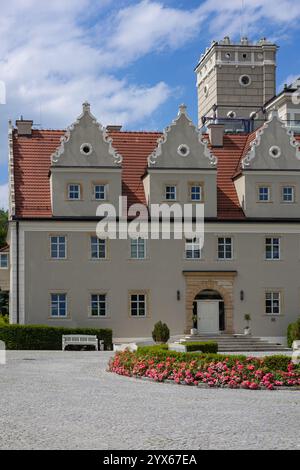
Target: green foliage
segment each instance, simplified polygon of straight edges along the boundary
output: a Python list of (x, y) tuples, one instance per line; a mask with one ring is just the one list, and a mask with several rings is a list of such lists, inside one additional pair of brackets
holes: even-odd
[(206, 342), (190, 342), (182, 343), (186, 346), (187, 352), (200, 351), (203, 353), (217, 353), (218, 351), (218, 343), (213, 341), (208, 341)]
[(287, 370), (287, 367), (291, 360), (291, 358), (287, 356), (283, 355), (275, 355), (273, 356), (266, 356), (264, 359), (264, 365), (268, 368), (273, 371), (280, 370)]
[(287, 338), (288, 346), (291, 347), (294, 340), (300, 340), (300, 316), (296, 322), (289, 325), (287, 331)]
[(1, 315), (5, 315), (7, 316), (9, 312), (9, 293), (5, 291), (0, 291), (0, 317)]
[(6, 211), (2, 209), (0, 209), (0, 248), (6, 245), (6, 240), (8, 225), (8, 211)]
[(174, 358), (180, 362), (187, 362), (195, 359), (198, 363), (205, 364), (211, 362), (216, 362), (223, 361), (228, 358), (229, 364), (235, 364), (236, 360), (239, 360), (243, 362), (246, 361), (246, 356), (240, 355), (225, 355), (213, 353), (209, 353), (189, 352), (184, 353), (173, 351), (167, 350), (167, 345), (163, 344), (164, 345), (157, 345), (151, 346), (139, 347), (136, 353), (138, 356), (147, 358), (151, 357), (156, 358), (162, 361), (166, 360), (169, 357)]
[(0, 328), (1, 326), (5, 326), (9, 325), (9, 319), (8, 315), (0, 315)]
[(159, 345), (143, 346), (138, 346), (138, 351), (139, 351), (145, 354), (156, 352), (165, 351), (163, 350), (168, 350), (168, 344), (157, 344)]
[(152, 337), (155, 342), (158, 342), (167, 343), (170, 337), (170, 331), (167, 325), (166, 324), (159, 321), (154, 325), (154, 329), (152, 333)]
[(6, 345), (6, 349), (13, 350), (62, 350), (62, 335), (72, 334), (97, 335), (98, 339), (104, 340), (105, 348), (111, 348), (112, 342), (112, 330), (108, 329), (80, 328), (72, 328), (52, 327), (40, 325), (7, 325), (5, 326), (0, 324), (0, 340), (4, 341)]

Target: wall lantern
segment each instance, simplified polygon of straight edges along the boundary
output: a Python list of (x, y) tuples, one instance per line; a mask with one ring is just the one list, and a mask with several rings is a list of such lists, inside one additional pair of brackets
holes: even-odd
[(243, 301), (244, 299), (244, 292), (242, 289), (240, 292), (240, 300)]
[(180, 296), (181, 298), (180, 292), (181, 291), (177, 290), (177, 300), (180, 301)]

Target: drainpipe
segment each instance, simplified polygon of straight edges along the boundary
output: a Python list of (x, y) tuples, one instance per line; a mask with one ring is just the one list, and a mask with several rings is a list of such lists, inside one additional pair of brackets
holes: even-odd
[(16, 260), (17, 268), (16, 277), (17, 287), (16, 285), (17, 293), (17, 324), (19, 324), (19, 221), (16, 221), (16, 251), (17, 251), (16, 256)]

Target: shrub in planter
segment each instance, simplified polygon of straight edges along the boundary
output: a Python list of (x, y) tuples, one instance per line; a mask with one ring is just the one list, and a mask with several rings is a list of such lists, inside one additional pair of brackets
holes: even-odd
[(152, 337), (155, 342), (167, 343), (170, 337), (170, 331), (167, 325), (166, 324), (159, 321), (154, 325), (154, 329), (152, 333)]
[(97, 335), (98, 339), (104, 341), (105, 349), (111, 349), (112, 343), (112, 330), (108, 329), (82, 328), (73, 328), (53, 327), (38, 325), (0, 325), (0, 340), (4, 341), (7, 349), (14, 350), (61, 350), (62, 346), (62, 336), (70, 334)]
[(287, 342), (289, 347), (292, 347), (292, 344), (294, 340), (300, 340), (300, 316), (297, 321), (294, 323), (293, 323), (288, 326), (287, 335)]

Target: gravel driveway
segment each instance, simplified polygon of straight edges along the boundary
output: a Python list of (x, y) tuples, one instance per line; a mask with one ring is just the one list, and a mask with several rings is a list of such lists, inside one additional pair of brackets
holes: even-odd
[(291, 390), (283, 391), (259, 391), (216, 389), (204, 389), (168, 384), (161, 384), (126, 378), (105, 372), (106, 365), (111, 353), (103, 352), (32, 352), (12, 351), (8, 353), (7, 366), (0, 366), (0, 449), (7, 449), (170, 449), (300, 449), (300, 392)]

